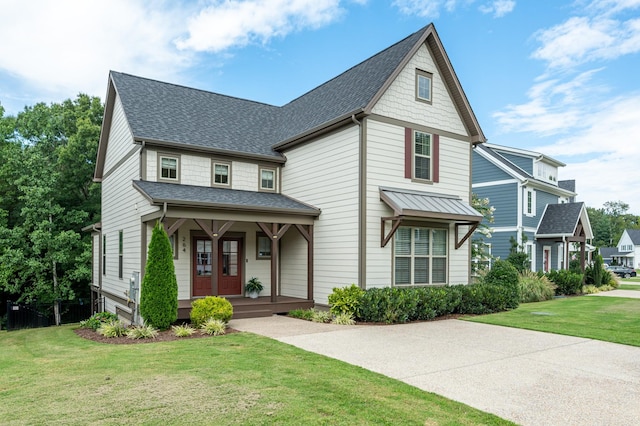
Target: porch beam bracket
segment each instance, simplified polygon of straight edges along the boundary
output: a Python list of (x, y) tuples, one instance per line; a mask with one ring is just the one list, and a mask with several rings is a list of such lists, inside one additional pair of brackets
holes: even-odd
[[(455, 226), (455, 239), (456, 243), (455, 245), (455, 249), (459, 249), (471, 235), (472, 235), (479, 225), (479, 221), (474, 223), (456, 223)], [(459, 227), (462, 225), (471, 225), (471, 226), (467, 232), (462, 238), (463, 239), (459, 240)]]
[[(397, 216), (393, 217), (381, 217), (381, 247), (385, 247), (396, 232), (403, 220), (405, 218), (401, 216)], [(392, 227), (389, 233), (385, 237), (385, 225), (386, 221), (392, 221)]]
[[(297, 228), (300, 233), (305, 239), (307, 242), (311, 242), (312, 240), (311, 234), (304, 229), (303, 225), (297, 224), (293, 225)], [(310, 227), (313, 225), (307, 225)]]
[(177, 220), (170, 226), (168, 226), (166, 222), (167, 221), (163, 222), (163, 225), (168, 236), (170, 237), (185, 223), (187, 219), (183, 218), (181, 218)]

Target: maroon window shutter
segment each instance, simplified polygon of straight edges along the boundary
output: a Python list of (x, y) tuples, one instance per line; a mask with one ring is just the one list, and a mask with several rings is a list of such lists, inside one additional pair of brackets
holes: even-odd
[(405, 162), (405, 178), (411, 179), (413, 175), (412, 170), (412, 154), (413, 132), (411, 128), (405, 128), (405, 150), (404, 154)]
[(439, 134), (433, 134), (433, 151), (432, 155), (433, 165), (433, 182), (435, 183), (439, 182)]

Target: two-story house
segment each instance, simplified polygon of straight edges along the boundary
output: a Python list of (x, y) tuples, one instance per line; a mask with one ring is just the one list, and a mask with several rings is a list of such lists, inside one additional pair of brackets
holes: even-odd
[[(236, 315), (263, 315), (326, 303), (333, 288), (355, 283), (362, 287), (468, 284), (470, 277), (470, 236), (483, 218), (470, 206), (472, 146), (486, 140), (433, 25), (427, 26), (284, 106), (275, 106), (116, 72), (110, 72), (95, 178), (102, 186), (102, 221), (93, 227), (94, 243), (93, 289), (106, 309), (132, 321), (139, 321), (137, 305), (152, 227), (162, 221), (173, 244), (178, 290), (180, 318), (188, 318), (191, 300), (208, 295), (228, 296)], [(243, 285), (251, 277), (258, 277), (266, 287), (257, 300), (243, 298)]]
[[(482, 144), (475, 147), (472, 159), (472, 191), (482, 198), (488, 198), (495, 211), (493, 224), (486, 224), (492, 228), (492, 237), (484, 240), (494, 258), (507, 258), (515, 242), (516, 249), (525, 251), (528, 255), (532, 270), (538, 270), (567, 269), (573, 252), (582, 260), (583, 267), (587, 259), (587, 240), (594, 238), (584, 202), (575, 202), (575, 180), (558, 180), (558, 170), (566, 165), (549, 156), (533, 151), (491, 144)], [(478, 232), (477, 238), (482, 239)]]
[(635, 269), (640, 267), (640, 230), (636, 229), (625, 229), (618, 242), (616, 247), (604, 247), (600, 248), (600, 252), (606, 264), (611, 264), (627, 266)]

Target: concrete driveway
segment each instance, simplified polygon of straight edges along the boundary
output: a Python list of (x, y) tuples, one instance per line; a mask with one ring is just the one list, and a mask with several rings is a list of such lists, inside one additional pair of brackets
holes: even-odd
[(314, 352), (347, 362), (405, 382), (426, 391), (433, 392), (524, 425), (640, 425), (640, 348), (574, 337), (454, 320), (449, 320), (385, 326), (341, 326), (314, 323), (281, 316), (266, 318), (231, 320), (230, 327), (263, 335)]

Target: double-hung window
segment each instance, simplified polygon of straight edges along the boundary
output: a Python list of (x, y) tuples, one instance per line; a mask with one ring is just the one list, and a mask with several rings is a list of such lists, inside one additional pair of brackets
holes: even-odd
[(275, 191), (276, 187), (276, 173), (274, 169), (264, 168), (260, 168), (260, 189), (268, 191)]
[(399, 227), (395, 234), (394, 245), (394, 285), (399, 286), (427, 285), (432, 284), (445, 284), (447, 280), (447, 230), (418, 227)]
[(179, 158), (174, 156), (159, 155), (159, 178), (162, 180), (179, 181)]
[(213, 162), (213, 184), (217, 186), (230, 186), (231, 182), (231, 166), (229, 163), (217, 162)]
[(414, 171), (413, 176), (415, 179), (426, 180), (432, 180), (432, 136), (431, 134), (419, 131), (414, 131), (414, 136), (413, 165)]

